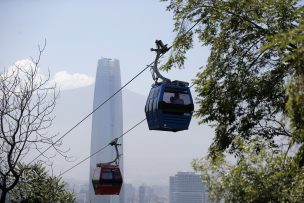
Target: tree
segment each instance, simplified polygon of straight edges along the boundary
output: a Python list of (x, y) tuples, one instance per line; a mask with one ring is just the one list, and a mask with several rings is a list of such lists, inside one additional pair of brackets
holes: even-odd
[[(289, 98), (286, 92), (288, 81), (296, 80), (303, 72), (303, 32), (304, 10), (298, 0), (230, 0), (226, 1), (218, 0), (180, 0), (171, 0), (167, 9), (174, 12), (175, 26), (175, 31), (180, 30), (182, 34), (190, 26), (197, 24), (195, 28), (187, 33), (178, 35), (173, 44), (174, 53), (163, 68), (168, 69), (173, 65), (183, 66), (185, 58), (185, 53), (192, 47), (194, 35), (198, 37), (202, 45), (209, 46), (211, 50), (206, 67), (199, 73), (195, 81), (199, 107), (196, 116), (200, 117), (202, 123), (212, 123), (215, 127), (215, 139), (210, 148), (210, 155), (214, 154), (218, 151), (222, 152), (226, 150), (235, 151), (238, 147), (233, 138), (240, 136), (245, 139), (249, 139), (253, 136), (258, 135), (270, 139), (279, 136), (292, 137), (290, 129), (282, 119), (282, 115), (286, 115), (286, 105)], [(275, 144), (270, 142), (271, 146)]]
[(66, 184), (62, 181), (61, 177), (52, 176), (48, 175), (46, 169), (40, 164), (36, 164), (29, 166), (25, 166), (19, 163), (18, 167), (25, 169), (20, 181), (12, 191), (11, 189), (10, 196), (11, 202), (39, 203), (54, 203), (58, 202), (63, 203), (68, 203), (77, 202), (72, 192), (67, 191), (65, 188)]
[[(53, 118), (51, 114), (55, 106), (57, 95), (56, 87), (48, 82), (50, 77), (41, 76), (38, 72), (38, 66), (43, 49), (39, 49), (39, 56), (37, 61), (24, 60), (22, 64), (16, 64), (7, 70), (4, 70), (0, 75), (0, 94), (1, 98), (0, 103), (0, 186), (1, 194), (0, 203), (5, 202), (7, 193), (15, 187), (23, 174), (24, 168), (18, 168), (18, 163), (29, 161), (29, 156), (37, 155), (41, 155), (41, 149), (44, 147), (52, 147), (60, 153), (64, 153), (59, 148), (60, 142), (56, 143), (52, 140), (56, 139), (56, 135), (47, 135), (47, 129), (51, 126)], [(47, 155), (43, 154), (44, 158)]]
[[(173, 66), (182, 67), (186, 58), (187, 51), (192, 48), (194, 37), (198, 38), (202, 45), (210, 47), (210, 53), (207, 64), (197, 75), (195, 82), (197, 95), (196, 101), (199, 105), (196, 115), (202, 123), (208, 123), (215, 127), (215, 137), (209, 149), (209, 156), (203, 161), (194, 161), (194, 168), (202, 172), (210, 193), (215, 201), (219, 201), (222, 196), (226, 202), (303, 202), (304, 137), (304, 35), (304, 12), (303, 1), (293, 0), (169, 0), (168, 10), (174, 12), (175, 30), (179, 32), (173, 44), (173, 53), (163, 68), (167, 70)], [(236, 163), (229, 163), (226, 156), (228, 152), (234, 155)], [(186, 31), (193, 26), (192, 30)]]
[(304, 168), (299, 166), (297, 162), (292, 156), (288, 155), (288, 150), (283, 148), (280, 150), (275, 150), (267, 148), (266, 141), (259, 138), (257, 138), (249, 143), (239, 137), (237, 141), (242, 150), (242, 156), (237, 157), (235, 161), (237, 165), (227, 161), (226, 157), (222, 154), (215, 159), (208, 157), (193, 162), (194, 169), (203, 173), (202, 179), (207, 185), (210, 201), (219, 202), (223, 199), (226, 202), (246, 202), (250, 203), (267, 202), (289, 202), (291, 203), (304, 202), (304, 196), (303, 192), (304, 188)]

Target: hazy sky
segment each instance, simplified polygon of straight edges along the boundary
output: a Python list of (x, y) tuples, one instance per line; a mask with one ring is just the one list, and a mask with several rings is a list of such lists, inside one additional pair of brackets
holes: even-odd
[[(165, 43), (171, 44), (176, 34), (172, 32), (173, 28), (172, 14), (165, 10), (167, 4), (154, 0), (47, 0), (0, 0), (0, 68), (7, 68), (16, 62), (23, 63), (30, 57), (36, 58), (38, 53), (37, 45), (47, 41), (47, 45), (40, 64), (41, 72), (45, 73), (50, 70), (52, 79), (61, 84), (61, 89), (71, 89), (92, 84), (94, 81), (98, 59), (102, 57), (119, 59), (123, 85), (128, 81), (148, 64), (154, 60), (155, 54), (149, 50), (155, 46), (154, 41), (159, 38)], [(191, 82), (202, 65), (206, 64), (208, 49), (196, 44), (194, 49), (189, 52), (185, 70), (174, 70), (167, 73), (163, 73), (165, 77)], [(146, 96), (153, 82), (150, 72), (146, 71), (126, 88)], [(196, 150), (193, 154), (199, 155), (199, 145)], [(204, 138), (190, 143), (204, 142)], [(181, 148), (178, 144), (172, 148), (176, 149)], [(166, 164), (166, 158), (159, 162)], [(186, 151), (192, 151), (191, 146)], [(209, 138), (204, 145), (210, 142)], [(195, 132), (199, 132), (198, 126)], [(202, 151), (206, 152), (206, 146)], [(174, 150), (170, 156), (174, 156)], [(163, 150), (167, 150), (164, 145)], [(184, 142), (180, 139), (179, 143)]]
[[(16, 61), (30, 57), (38, 57), (37, 45), (47, 40), (47, 46), (41, 61), (41, 69), (45, 72), (50, 69), (52, 76), (59, 72), (66, 71), (65, 77), (78, 73), (94, 77), (96, 72), (97, 60), (101, 57), (116, 58), (120, 60), (122, 73), (122, 83), (124, 84), (154, 59), (155, 54), (149, 50), (155, 46), (154, 39), (161, 39), (170, 46), (176, 34), (172, 32), (173, 27), (172, 14), (165, 10), (167, 4), (154, 0), (110, 0), (39, 0), (29, 0), (25, 1), (13, 0), (0, 0), (0, 67), (8, 67)], [(187, 62), (187, 70), (176, 70), (163, 74), (169, 78), (189, 81), (196, 76), (199, 67), (206, 63), (207, 49), (196, 45), (196, 49), (190, 52)], [(149, 89), (152, 82), (150, 72), (146, 71), (138, 80), (127, 87), (135, 92), (146, 93)]]

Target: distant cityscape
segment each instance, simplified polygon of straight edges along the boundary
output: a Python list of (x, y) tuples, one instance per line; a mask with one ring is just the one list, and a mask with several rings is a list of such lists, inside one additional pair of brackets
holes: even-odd
[[(193, 172), (179, 172), (176, 174), (168, 178), (168, 186), (152, 185), (152, 186), (143, 184), (139, 186), (135, 186), (129, 183), (124, 183), (122, 192), (124, 193), (124, 203), (210, 203), (208, 199), (208, 195), (206, 192), (204, 184), (201, 180), (200, 175)], [(88, 188), (90, 183), (77, 183), (71, 180), (68, 183), (69, 189), (75, 193), (77, 203), (89, 203), (89, 192)]]

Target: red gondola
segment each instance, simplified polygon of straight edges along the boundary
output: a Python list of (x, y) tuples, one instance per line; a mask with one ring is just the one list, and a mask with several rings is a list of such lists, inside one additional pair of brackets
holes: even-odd
[(106, 164), (99, 164), (95, 170), (94, 173), (92, 181), (95, 192), (95, 195), (119, 195), (121, 188), (123, 182), (120, 170), (118, 165)]
[(95, 195), (119, 195), (123, 181), (121, 173), (119, 167), (119, 154), (117, 146), (120, 144), (117, 144), (117, 139), (115, 139), (109, 144), (115, 147), (117, 155), (115, 159), (111, 162), (105, 163), (101, 163), (97, 164), (92, 178), (92, 182), (95, 193)]

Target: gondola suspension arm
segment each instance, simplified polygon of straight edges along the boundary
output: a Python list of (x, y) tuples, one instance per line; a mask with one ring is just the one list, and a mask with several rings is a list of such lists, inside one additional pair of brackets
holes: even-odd
[(171, 80), (161, 75), (158, 69), (157, 64), (158, 66), (158, 61), (161, 55), (166, 53), (170, 48), (167, 47), (167, 43), (165, 46), (161, 40), (157, 40), (155, 41), (156, 45), (156, 49), (152, 48), (151, 47), (151, 51), (155, 51), (156, 52), (156, 56), (153, 67), (151, 68), (153, 72), (152, 73), (152, 77), (155, 82), (157, 82), (158, 78), (162, 79), (164, 83), (170, 83), (171, 81)]
[(116, 163), (116, 165), (119, 165), (119, 159), (120, 155), (118, 150), (118, 146), (122, 145), (117, 143), (118, 139), (119, 138), (116, 138), (110, 142), (109, 145), (113, 146), (115, 147), (116, 155), (115, 159), (112, 161), (105, 163), (99, 163), (95, 165), (98, 167), (102, 166), (100, 165), (109, 164)]

